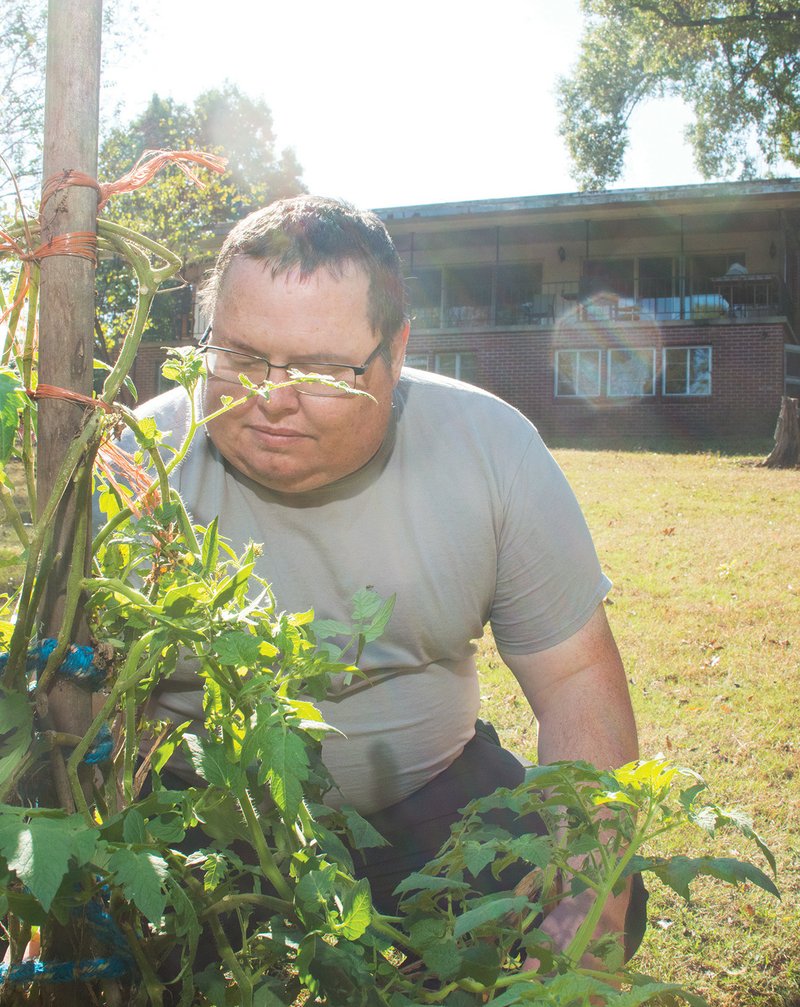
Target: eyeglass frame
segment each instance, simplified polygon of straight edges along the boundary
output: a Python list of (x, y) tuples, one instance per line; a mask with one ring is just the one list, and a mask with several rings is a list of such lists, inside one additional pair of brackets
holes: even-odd
[(264, 362), (266, 366), (266, 372), (265, 381), (269, 381), (270, 373), (273, 368), (287, 372), (290, 368), (303, 369), (312, 367), (316, 368), (309, 373), (326, 374), (322, 368), (328, 367), (345, 368), (354, 371), (354, 382), (352, 387), (355, 388), (357, 379), (364, 375), (374, 361), (384, 349), (386, 345), (386, 340), (382, 339), (369, 355), (362, 365), (319, 361), (309, 361), (302, 363), (289, 361), (284, 365), (279, 365), (271, 361), (267, 357), (209, 343), (212, 332), (212, 326), (210, 322), (197, 342), (198, 347), (204, 352), (210, 349), (225, 353), (230, 353)]

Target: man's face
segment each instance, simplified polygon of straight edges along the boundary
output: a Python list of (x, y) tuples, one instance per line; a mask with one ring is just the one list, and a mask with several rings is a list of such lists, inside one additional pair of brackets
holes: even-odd
[[(295, 387), (273, 391), (268, 401), (258, 396), (208, 423), (209, 434), (222, 455), (241, 472), (259, 484), (279, 492), (300, 493), (329, 484), (360, 468), (376, 453), (385, 436), (391, 415), (393, 388), (399, 377), (408, 330), (406, 326), (393, 342), (391, 367), (380, 354), (357, 380), (357, 387), (370, 393), (376, 401), (362, 396), (318, 396), (299, 393)], [(265, 357), (276, 364), (316, 362), (362, 365), (381, 340), (368, 321), (368, 276), (362, 268), (349, 265), (337, 280), (325, 268), (300, 281), (295, 271), (273, 277), (263, 262), (239, 256), (230, 264), (214, 308), (212, 344)], [(238, 397), (242, 386), (208, 378), (205, 406), (207, 415), (220, 405), (220, 395)], [(286, 374), (281, 371), (271, 373), (270, 381), (284, 381)]]

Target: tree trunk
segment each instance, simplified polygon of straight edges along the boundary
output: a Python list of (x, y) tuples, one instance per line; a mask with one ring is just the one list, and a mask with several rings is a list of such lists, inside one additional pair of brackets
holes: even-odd
[(783, 396), (774, 436), (775, 445), (772, 451), (761, 465), (772, 468), (794, 468), (800, 460), (800, 412), (798, 408), (799, 399)]

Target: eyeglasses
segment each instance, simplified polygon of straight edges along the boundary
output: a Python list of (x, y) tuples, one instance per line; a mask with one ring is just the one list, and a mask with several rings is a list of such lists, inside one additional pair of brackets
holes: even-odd
[(347, 388), (334, 387), (317, 382), (295, 385), (296, 392), (306, 395), (334, 397), (347, 395), (347, 389), (355, 389), (358, 377), (363, 375), (385, 347), (383, 341), (373, 350), (361, 366), (327, 362), (307, 361), (300, 363), (288, 362), (282, 365), (274, 363), (265, 357), (246, 353), (211, 344), (212, 328), (209, 324), (199, 341), (200, 347), (205, 356), (208, 374), (217, 380), (239, 385), (239, 375), (243, 375), (255, 385), (269, 380), (273, 370), (297, 372), (299, 376), (316, 375), (326, 377), (345, 384)]

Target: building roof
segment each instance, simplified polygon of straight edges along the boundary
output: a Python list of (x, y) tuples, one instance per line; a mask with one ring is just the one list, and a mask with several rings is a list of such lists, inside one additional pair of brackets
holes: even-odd
[(690, 185), (564, 193), (533, 196), (500, 198), (378, 208), (374, 211), (385, 223), (416, 222), (475, 217), (488, 224), (492, 217), (505, 217), (511, 214), (520, 215), (575, 216), (579, 214), (601, 215), (657, 212), (679, 213), (685, 211), (702, 212), (716, 209), (721, 205), (752, 204), (800, 207), (800, 177), (732, 182), (706, 183)]

